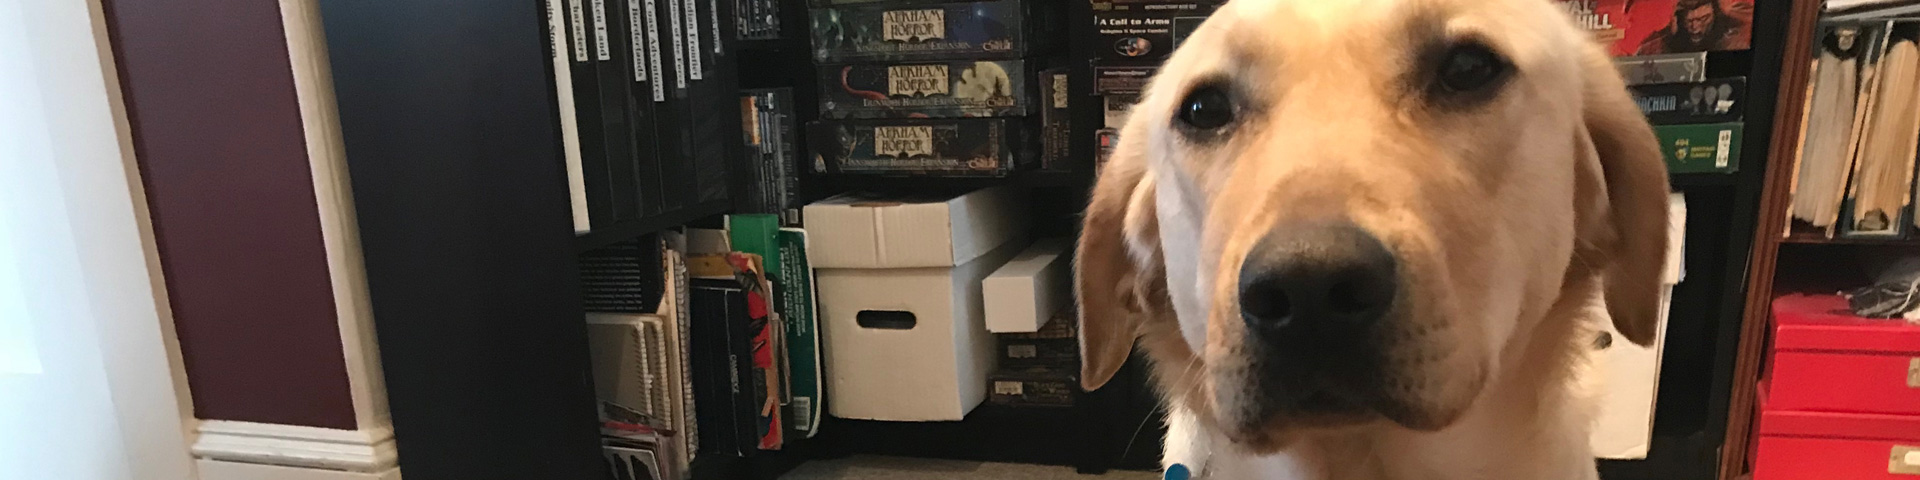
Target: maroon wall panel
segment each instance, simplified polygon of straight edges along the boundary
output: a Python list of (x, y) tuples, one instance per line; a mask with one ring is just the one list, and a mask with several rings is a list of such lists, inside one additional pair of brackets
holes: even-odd
[(168, 291), (198, 418), (356, 429), (303, 133), (277, 2), (254, 0), (106, 0), (108, 21)]

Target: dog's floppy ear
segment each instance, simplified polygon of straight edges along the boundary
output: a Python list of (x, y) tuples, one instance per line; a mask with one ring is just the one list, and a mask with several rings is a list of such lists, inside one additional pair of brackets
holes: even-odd
[(1602, 272), (1605, 304), (1616, 328), (1632, 342), (1649, 346), (1655, 338), (1660, 309), (1661, 284), (1668, 246), (1669, 189), (1666, 165), (1658, 141), (1643, 114), (1629, 96), (1616, 68), (1599, 48), (1592, 48), (1585, 54), (1583, 113), (1585, 137), (1576, 140), (1589, 147), (1591, 153), (1581, 160), (1579, 200), (1583, 213), (1580, 223), (1581, 258), (1574, 260)]
[(1159, 262), (1153, 181), (1137, 148), (1129, 148), (1124, 138), (1113, 160), (1106, 165), (1093, 190), (1076, 249), (1075, 268), (1075, 292), (1079, 303), (1080, 341), (1083, 356), (1081, 382), (1084, 390), (1094, 390), (1107, 383), (1128, 360), (1144, 316), (1158, 310), (1150, 305), (1164, 303), (1164, 282)]

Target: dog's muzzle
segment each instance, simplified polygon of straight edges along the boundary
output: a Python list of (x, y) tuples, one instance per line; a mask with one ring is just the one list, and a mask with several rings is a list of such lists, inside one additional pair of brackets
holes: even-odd
[(1389, 327), (1400, 285), (1396, 257), (1379, 239), (1348, 220), (1282, 223), (1257, 243), (1242, 263), (1239, 280), (1239, 305), (1247, 329), (1246, 342), (1255, 369), (1254, 396), (1264, 414), (1294, 417), (1352, 416), (1382, 409), (1382, 382), (1391, 382), (1383, 365), (1383, 334)]

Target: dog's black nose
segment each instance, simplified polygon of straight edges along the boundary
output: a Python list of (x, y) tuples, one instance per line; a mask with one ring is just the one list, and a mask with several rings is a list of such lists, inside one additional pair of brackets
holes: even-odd
[(1396, 260), (1377, 238), (1348, 221), (1280, 225), (1257, 244), (1243, 262), (1239, 280), (1241, 313), (1253, 334), (1268, 342), (1289, 343), (1350, 340), (1356, 335), (1364, 336), (1391, 308), (1397, 289)]

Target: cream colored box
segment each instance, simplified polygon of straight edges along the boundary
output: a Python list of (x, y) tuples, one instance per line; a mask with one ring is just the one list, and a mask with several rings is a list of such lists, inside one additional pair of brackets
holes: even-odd
[(831, 197), (806, 206), (804, 214), (811, 239), (810, 259), (815, 268), (894, 268), (949, 267), (965, 264), (1025, 232), (1027, 221), (1024, 191), (1011, 187), (995, 187), (954, 195), (935, 195), (916, 197), (891, 197), (866, 194), (847, 194)]
[(1063, 238), (1038, 240), (983, 281), (985, 319), (988, 330), (995, 333), (1017, 333), (1038, 331), (1059, 310), (1072, 302), (1070, 240)]
[(957, 267), (818, 269), (816, 275), (824, 340), (830, 414), (839, 418), (893, 421), (960, 421), (987, 397), (987, 375), (995, 368), (994, 342), (984, 323), (982, 280), (1020, 251), (1026, 243), (1016, 238)]
[(1594, 327), (1599, 337), (1584, 369), (1580, 371), (1579, 383), (1597, 403), (1598, 415), (1590, 433), (1591, 448), (1596, 457), (1610, 459), (1645, 459), (1650, 448), (1660, 369), (1673, 287), (1684, 279), (1684, 240), (1687, 211), (1684, 198), (1679, 194), (1670, 194), (1669, 247), (1667, 266), (1662, 281), (1664, 287), (1656, 339), (1652, 347), (1638, 346), (1623, 338), (1601, 307), (1594, 308)]

